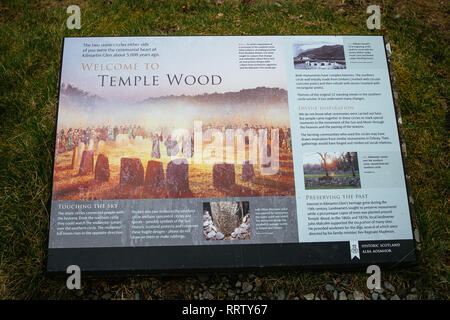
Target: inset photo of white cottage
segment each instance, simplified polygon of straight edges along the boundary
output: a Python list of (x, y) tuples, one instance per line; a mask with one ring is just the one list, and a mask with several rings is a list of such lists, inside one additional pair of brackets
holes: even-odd
[(295, 69), (346, 69), (346, 65), (343, 42), (342, 37), (319, 37), (316, 39), (309, 39), (302, 42), (295, 43), (293, 46), (294, 56), (293, 60)]

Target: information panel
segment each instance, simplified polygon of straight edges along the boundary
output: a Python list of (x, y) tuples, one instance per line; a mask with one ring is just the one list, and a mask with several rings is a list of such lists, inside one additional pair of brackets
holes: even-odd
[(186, 269), (216, 269), (242, 267), (275, 267), (360, 266), (371, 263), (415, 262), (415, 257), (408, 198), (396, 117), (383, 38), (378, 36), (235, 36), (203, 37), (119, 37), (65, 38), (63, 44), (50, 222), (48, 272), (60, 272), (75, 264), (85, 271), (148, 271)]

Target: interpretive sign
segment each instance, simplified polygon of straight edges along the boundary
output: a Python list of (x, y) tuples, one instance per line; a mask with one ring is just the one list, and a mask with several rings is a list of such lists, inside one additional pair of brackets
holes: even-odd
[(70, 265), (78, 265), (82, 271), (143, 271), (234, 268), (239, 267), (277, 267), (360, 266), (374, 264), (408, 263), (416, 261), (402, 155), (384, 42), (381, 36), (223, 36), (217, 37), (117, 37), (65, 38), (63, 45), (49, 237), (48, 272), (62, 272)]

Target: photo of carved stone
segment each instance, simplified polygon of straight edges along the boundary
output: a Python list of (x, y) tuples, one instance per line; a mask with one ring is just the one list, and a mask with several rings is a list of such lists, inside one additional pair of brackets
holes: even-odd
[(359, 173), (358, 157), (356, 152), (316, 152), (312, 153), (306, 153), (303, 157), (303, 169), (304, 173), (305, 189), (348, 189), (361, 188), (360, 174)]
[(205, 240), (250, 240), (250, 217), (249, 202), (221, 201), (217, 202), (213, 202), (203, 203), (203, 234)]

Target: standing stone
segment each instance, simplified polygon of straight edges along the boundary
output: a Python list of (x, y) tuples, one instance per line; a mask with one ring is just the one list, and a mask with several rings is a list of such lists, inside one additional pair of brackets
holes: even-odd
[(126, 184), (138, 186), (144, 184), (144, 169), (141, 160), (138, 158), (121, 158), (120, 175), (120, 184)]
[(189, 173), (188, 164), (186, 159), (179, 158), (169, 162), (167, 166), (166, 177), (167, 191), (168, 189), (169, 194), (178, 194), (182, 193), (189, 192)]
[(154, 192), (158, 192), (164, 189), (165, 183), (163, 164), (163, 162), (150, 160), (147, 164), (145, 179), (144, 186), (144, 191)]
[(81, 162), (82, 154), (85, 148), (85, 144), (82, 142), (80, 142), (78, 146), (75, 148), (74, 148), (71, 166), (72, 169), (75, 169), (79, 168)]
[(268, 139), (267, 142), (267, 143), (262, 145), (262, 148), (260, 156), (261, 167), (264, 168), (270, 168), (271, 166), (272, 159), (271, 156), (271, 143)]
[(218, 228), (219, 231), (225, 235), (229, 235), (233, 233), (234, 229), (240, 225), (241, 216), (241, 212), (239, 203), (237, 202), (226, 201), (226, 202), (210, 202), (213, 221), (214, 225)]
[(230, 189), (235, 183), (235, 171), (234, 164), (220, 163), (219, 164), (215, 164), (213, 167), (213, 184), (215, 188), (220, 189)]
[(81, 155), (79, 153), (79, 148), (77, 147), (73, 149), (73, 153), (71, 165), (71, 169), (75, 169), (75, 168), (79, 167), (79, 165), (81, 161)]
[(82, 155), (81, 162), (80, 161), (79, 175), (87, 175), (93, 172), (94, 166), (94, 154), (92, 150), (85, 150)]
[(242, 167), (242, 181), (249, 181), (253, 178), (255, 177), (254, 169), (252, 164), (247, 160), (248, 161), (245, 161)]
[(102, 181), (109, 181), (110, 175), (109, 161), (107, 157), (103, 154), (99, 154), (97, 158), (97, 159), (95, 167), (95, 180)]

